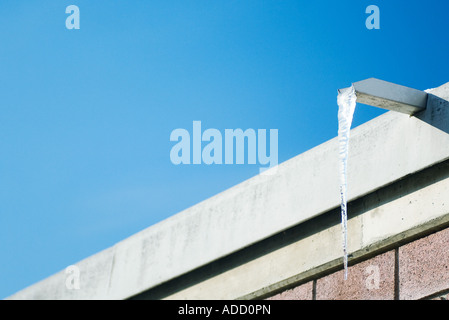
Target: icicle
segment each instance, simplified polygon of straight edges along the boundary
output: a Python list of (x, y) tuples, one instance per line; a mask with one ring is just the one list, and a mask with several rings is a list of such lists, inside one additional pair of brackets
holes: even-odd
[(341, 207), (341, 222), (343, 238), (343, 249), (344, 271), (344, 279), (347, 279), (348, 268), (347, 229), (347, 169), (348, 151), (351, 125), (356, 104), (356, 95), (353, 85), (349, 88), (343, 89), (340, 90), (337, 98), (337, 102), (339, 107), (338, 114), (338, 133), (339, 149), (340, 171), (340, 185)]

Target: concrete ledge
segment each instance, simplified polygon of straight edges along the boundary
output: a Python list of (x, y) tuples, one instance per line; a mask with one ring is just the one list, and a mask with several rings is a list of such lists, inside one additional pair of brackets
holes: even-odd
[[(256, 299), (268, 297), (278, 292), (343, 268), (341, 252), (341, 231), (339, 209), (334, 209), (244, 250), (240, 254), (236, 254), (233, 263), (222, 261), (223, 269), (211, 274), (206, 270), (201, 270), (202, 278), (195, 279), (187, 285), (180, 285), (184, 281), (176, 279), (170, 288), (157, 287), (136, 298), (165, 299)], [(402, 179), (375, 192), (353, 201), (349, 205), (348, 234), (350, 258), (350, 264), (388, 250), (393, 247), (449, 225), (449, 208), (447, 202), (449, 198), (449, 160), (443, 163)]]
[(426, 108), (428, 97), (426, 92), (410, 88), (373, 78), (370, 78), (353, 84), (357, 97), (357, 102), (374, 106), (411, 115)]
[[(81, 273), (81, 289), (73, 291), (65, 288), (66, 273), (61, 272), (13, 295), (10, 299), (125, 299), (160, 285), (168, 281), (329, 211), (339, 207), (338, 168), (338, 139), (333, 139), (313, 149), (279, 165), (277, 172), (271, 176), (259, 175), (132, 236), (101, 252), (78, 263)], [(449, 99), (449, 84), (433, 90), (429, 96), (426, 110), (413, 117), (393, 112), (389, 112), (353, 130), (351, 134), (350, 158), (348, 166), (349, 202), (357, 199), (409, 175), (449, 159), (449, 148), (441, 147), (449, 145), (449, 102), (439, 98)], [(361, 238), (350, 237), (350, 250), (354, 252), (370, 245), (378, 235), (363, 234)], [(330, 244), (328, 251), (318, 253), (332, 263), (339, 260), (341, 252)], [(302, 269), (307, 270), (322, 265), (303, 259), (292, 263), (303, 263)], [(330, 243), (340, 244), (340, 233), (328, 232)], [(349, 220), (348, 228), (355, 229), (363, 221)], [(307, 245), (308, 255), (316, 254), (314, 247)], [(252, 292), (240, 292), (243, 297)], [(262, 278), (270, 274), (259, 274)], [(233, 278), (226, 278), (229, 283)]]

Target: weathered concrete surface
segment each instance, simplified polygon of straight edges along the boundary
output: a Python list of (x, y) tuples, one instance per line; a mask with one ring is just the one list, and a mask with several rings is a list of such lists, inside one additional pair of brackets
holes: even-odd
[(426, 92), (410, 88), (373, 78), (370, 78), (353, 84), (357, 97), (357, 102), (374, 106), (411, 115), (426, 108), (427, 102), (427, 94)]
[[(74, 292), (65, 288), (66, 274), (62, 272), (17, 293), (10, 299), (70, 299), (74, 298), (93, 299), (125, 299), (176, 277), (312, 218), (339, 206), (338, 180), (338, 144), (335, 138), (313, 149), (279, 165), (277, 172), (271, 176), (259, 175), (132, 236), (118, 243), (111, 248), (78, 263), (81, 273), (81, 289)], [(351, 149), (348, 167), (349, 201), (359, 198), (399, 179), (449, 158), (449, 148), (441, 147), (449, 145), (449, 104), (429, 94), (427, 109), (413, 117), (391, 111), (353, 130), (351, 134)], [(449, 100), (449, 84), (435, 90), (431, 93)], [(339, 258), (340, 250), (329, 253), (328, 261)], [(337, 243), (341, 243), (339, 239), (334, 239)]]
[[(167, 299), (251, 299), (264, 297), (283, 288), (288, 288), (323, 273), (327, 273), (336, 268), (342, 269), (341, 229), (338, 210), (334, 210), (295, 228), (300, 231), (303, 227), (308, 229), (304, 236), (296, 237), (289, 243), (283, 243), (254, 259), (236, 266), (187, 288), (178, 290), (172, 294), (163, 297)], [(408, 239), (412, 239), (419, 235), (449, 223), (449, 161), (405, 178), (351, 203), (349, 208), (348, 233), (350, 261), (375, 254)], [(332, 221), (328, 224), (329, 216)]]

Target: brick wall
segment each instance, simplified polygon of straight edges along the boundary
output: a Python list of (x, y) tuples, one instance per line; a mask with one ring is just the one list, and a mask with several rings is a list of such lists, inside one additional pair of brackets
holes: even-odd
[(343, 270), (328, 275), (308, 282), (275, 295), (268, 299), (277, 300), (388, 300), (398, 299), (402, 300), (409, 299), (433, 299), (444, 300), (449, 299), (449, 228), (443, 230), (403, 245), (359, 263), (349, 267), (347, 281), (343, 279)]

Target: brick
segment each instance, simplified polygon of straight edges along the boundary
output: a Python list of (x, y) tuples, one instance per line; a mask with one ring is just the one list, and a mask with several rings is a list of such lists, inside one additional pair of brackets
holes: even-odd
[(393, 300), (395, 296), (394, 292), (395, 288), (394, 272), (395, 266), (395, 255), (394, 251), (390, 251), (373, 258), (349, 267), (348, 272), (348, 279), (344, 281), (344, 271), (342, 270), (329, 275), (317, 280), (316, 289), (316, 300)]
[(446, 229), (405, 245), (399, 248), (399, 295), (400, 299), (412, 299), (412, 300), (424, 298), (433, 294), (449, 289), (449, 229)]
[(313, 296), (312, 297), (313, 283), (312, 281), (309, 282), (289, 290), (287, 290), (267, 299), (268, 300), (312, 300)]

